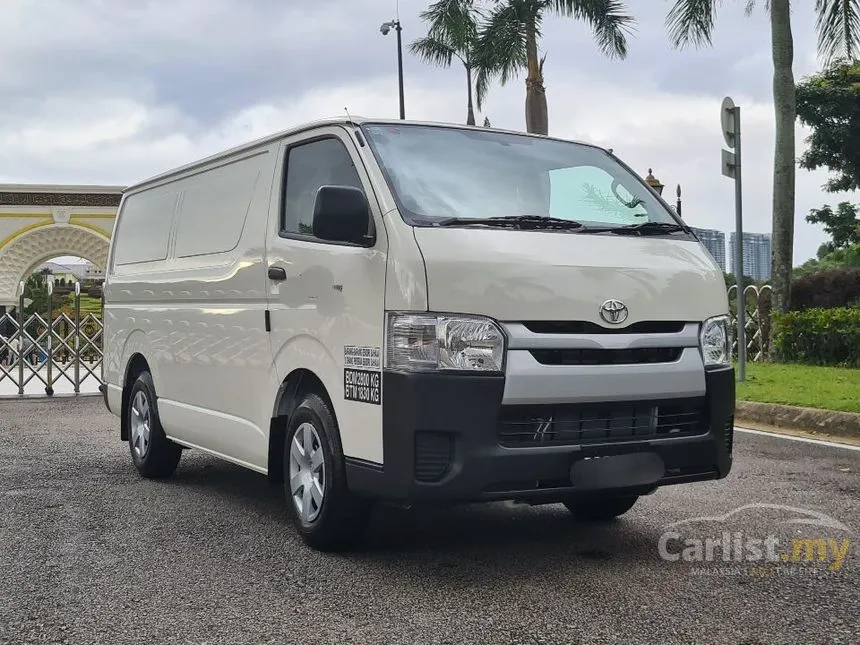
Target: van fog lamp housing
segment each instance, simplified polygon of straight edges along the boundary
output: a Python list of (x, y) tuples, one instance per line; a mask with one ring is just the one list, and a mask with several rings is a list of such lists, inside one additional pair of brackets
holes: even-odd
[(732, 339), (731, 335), (729, 317), (722, 315), (707, 319), (702, 324), (700, 331), (700, 347), (705, 368), (725, 367), (731, 365), (732, 355)]
[(502, 371), (505, 346), (505, 337), (499, 326), (491, 319), (479, 316), (396, 313), (389, 313), (386, 327), (386, 368), (414, 371), (471, 371), (487, 373), (498, 373)]

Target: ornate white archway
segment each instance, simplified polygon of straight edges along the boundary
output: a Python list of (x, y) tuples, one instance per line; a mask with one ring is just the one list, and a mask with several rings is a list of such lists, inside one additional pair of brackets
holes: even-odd
[(0, 304), (16, 304), (19, 293), (19, 284), (24, 279), (43, 262), (59, 256), (69, 255), (85, 258), (103, 270), (106, 264), (110, 238), (92, 229), (72, 224), (47, 223), (42, 226), (38, 226), (16, 237), (0, 249)]

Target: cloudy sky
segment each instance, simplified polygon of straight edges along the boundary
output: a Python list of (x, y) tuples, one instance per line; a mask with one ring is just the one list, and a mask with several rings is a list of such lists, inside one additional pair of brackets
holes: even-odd
[[(0, 182), (128, 184), (218, 150), (313, 118), (342, 114), (345, 106), (355, 115), (397, 117), (396, 38), (379, 34), (379, 25), (394, 16), (394, 0), (3, 0), (0, 24)], [(586, 25), (557, 17), (546, 23), (543, 43), (551, 135), (592, 141), (611, 148), (644, 175), (651, 166), (670, 192), (682, 185), (685, 218), (691, 225), (729, 230), (734, 227), (733, 183), (720, 174), (719, 102), (728, 94), (742, 107), (745, 161), (745, 230), (770, 233), (773, 138), (769, 28), (763, 9), (746, 18), (741, 0), (722, 4), (712, 48), (676, 52), (669, 44), (664, 21), (672, 0), (628, 0), (638, 22), (626, 61), (608, 60), (600, 54)], [(436, 69), (405, 53), (406, 118), (461, 122), (465, 121), (465, 79), (462, 68)], [(820, 192), (825, 175), (797, 169), (796, 264), (812, 256), (825, 237), (820, 229), (803, 222), (808, 209), (843, 197)], [(494, 86), (478, 122), (488, 116), (494, 126), (524, 130), (522, 78), (503, 88)], [(812, 2), (801, 2), (794, 11), (796, 80), (817, 70)], [(406, 43), (424, 32), (419, 16), (427, 0), (401, 0), (399, 9)], [(807, 132), (797, 127), (798, 156)]]

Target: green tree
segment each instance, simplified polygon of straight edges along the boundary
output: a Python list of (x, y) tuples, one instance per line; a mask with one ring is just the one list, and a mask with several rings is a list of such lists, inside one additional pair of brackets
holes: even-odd
[(438, 0), (419, 16), (430, 25), (427, 35), (414, 41), (410, 46), (410, 51), (427, 62), (442, 67), (449, 67), (455, 57), (465, 67), (467, 87), (467, 125), (476, 125), (473, 104), (473, 90), (474, 50), (477, 38), (479, 13), (472, 0)]
[[(769, 10), (773, 67), (773, 94), (775, 117), (775, 138), (772, 207), (773, 251), (772, 266), (774, 310), (787, 311), (789, 306), (793, 248), (795, 195), (795, 148), (796, 94), (793, 72), (794, 49), (789, 0), (765, 0), (765, 8)], [(860, 0), (816, 0), (814, 8), (818, 38), (818, 51), (828, 64), (839, 54), (852, 57), (860, 48)], [(667, 15), (667, 25), (671, 40), (675, 46), (710, 44), (718, 0), (676, 0)], [(747, 0), (746, 8), (748, 15), (755, 8), (756, 0)]]
[(38, 313), (45, 317), (49, 304), (49, 297), (47, 287), (47, 280), (48, 272), (45, 270), (30, 275), (25, 282), (24, 291), (24, 298), (32, 301), (30, 305), (25, 307), (24, 311), (27, 316)]
[(840, 61), (817, 74), (806, 78), (796, 86), (797, 102), (797, 114), (800, 121), (813, 131), (805, 140), (809, 147), (800, 158), (800, 167), (810, 170), (825, 168), (836, 175), (825, 182), (824, 189), (828, 192), (854, 191), (860, 189), (860, 61), (849, 62)]
[(543, 71), (546, 54), (539, 56), (541, 28), (545, 18), (549, 13), (585, 21), (591, 25), (597, 45), (603, 53), (611, 57), (625, 58), (627, 53), (627, 34), (631, 31), (635, 19), (626, 13), (622, 0), (495, 0), (480, 28), (476, 48), (476, 100), (480, 110), (492, 81), (497, 78), (503, 86), (523, 71), (527, 70), (525, 110), (526, 130), (531, 133), (548, 134), (548, 113)]
[(803, 264), (793, 270), (793, 277), (797, 278), (830, 269), (860, 267), (860, 242), (849, 246), (828, 251), (824, 244), (819, 250), (818, 257), (807, 261)]
[(838, 204), (835, 212), (828, 204), (819, 209), (812, 209), (806, 217), (807, 223), (822, 224), (825, 232), (831, 237), (830, 241), (822, 245), (826, 251), (833, 251), (840, 248), (844, 248), (854, 244), (860, 243), (860, 219), (857, 212), (857, 206), (843, 201)]

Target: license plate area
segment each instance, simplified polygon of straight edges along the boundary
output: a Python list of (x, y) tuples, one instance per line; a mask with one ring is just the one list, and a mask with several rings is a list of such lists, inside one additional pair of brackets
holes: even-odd
[(600, 490), (654, 485), (664, 477), (666, 468), (663, 460), (657, 453), (642, 451), (630, 453), (582, 458), (573, 463), (570, 470), (570, 482), (576, 488), (582, 490)]

